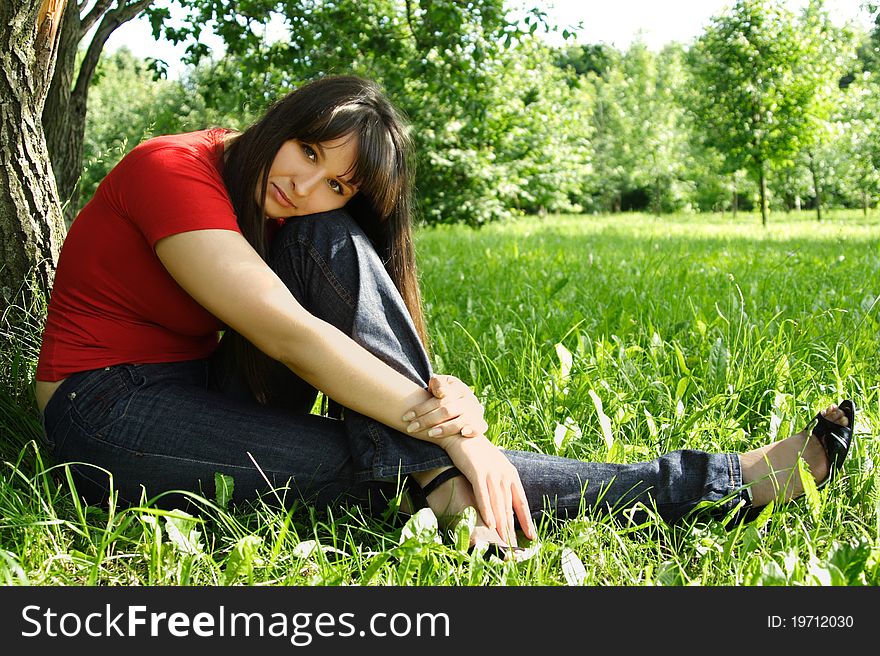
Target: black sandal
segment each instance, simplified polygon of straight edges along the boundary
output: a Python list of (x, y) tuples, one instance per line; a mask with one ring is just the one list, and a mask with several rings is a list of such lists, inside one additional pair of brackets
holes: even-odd
[(817, 485), (818, 489), (824, 488), (843, 468), (844, 461), (846, 460), (852, 439), (854, 426), (855, 410), (853, 402), (848, 399), (841, 402), (837, 407), (846, 415), (848, 426), (843, 426), (827, 419), (819, 412), (815, 418), (816, 424), (812, 431), (825, 450), (829, 463), (829, 474), (822, 482)]
[(417, 484), (411, 474), (405, 478), (405, 485), (411, 502), (415, 508), (425, 508), (429, 507), (427, 499), (427, 495), (433, 492), (441, 485), (452, 478), (459, 476), (463, 476), (462, 472), (455, 467), (451, 467), (443, 471), (430, 481), (423, 487)]
[[(816, 423), (812, 431), (824, 449), (829, 462), (829, 474), (822, 482), (817, 484), (817, 489), (823, 489), (842, 468), (847, 457), (853, 434), (855, 414), (854, 403), (848, 399), (841, 402), (838, 406), (844, 413), (848, 421), (848, 426), (843, 426), (827, 419), (819, 412), (813, 419)], [(739, 494), (739, 498), (743, 503), (738, 516), (734, 520), (734, 524), (742, 521), (749, 522), (758, 517), (764, 506), (755, 507), (752, 502), (752, 493), (748, 487), (743, 487)]]
[(434, 491), (441, 485), (452, 478), (459, 476), (463, 476), (462, 472), (453, 466), (443, 471), (425, 485), (421, 490), (421, 491), (425, 498)]

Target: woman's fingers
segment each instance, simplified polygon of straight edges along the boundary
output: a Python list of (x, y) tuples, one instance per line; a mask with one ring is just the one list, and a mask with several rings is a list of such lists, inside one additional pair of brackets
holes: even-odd
[(501, 492), (503, 495), (503, 506), (505, 510), (505, 532), (502, 538), (507, 545), (516, 546), (517, 542), (513, 508), (512, 499), (512, 486), (508, 483), (503, 485)]
[(527, 498), (518, 472), (501, 451), (483, 436), (470, 440), (455, 439), (444, 447), (456, 466), (465, 474), (473, 489), (476, 507), (487, 527), (495, 531), (506, 544), (516, 545), (516, 528), (517, 520), (525, 535), (530, 539), (537, 539)]
[[(415, 432), (421, 430), (427, 430), (433, 427), (447, 426), (443, 434), (454, 434), (468, 426), (485, 431), (488, 427), (484, 419), (481, 407), (468, 407), (464, 404), (456, 402), (451, 402), (443, 406), (416, 418), (407, 425), (407, 432)], [(451, 427), (455, 427), (455, 431), (450, 431)]]
[(451, 400), (431, 410), (416, 416), (411, 424), (418, 424), (423, 427), (435, 426), (461, 416), (464, 410), (463, 405), (460, 401)]
[(407, 422), (406, 430), (412, 434), (422, 434), (428, 438), (444, 437), (459, 434), (465, 437), (472, 437), (483, 434), (488, 430), (488, 424), (484, 421), (482, 404), (468, 387), (460, 380), (451, 376), (433, 376), (428, 387), (436, 396), (414, 407), (403, 416), (402, 420)]
[(428, 389), (436, 398), (441, 399), (449, 395), (460, 396), (471, 392), (470, 388), (462, 381), (455, 376), (445, 375), (433, 375), (429, 382)]
[(496, 525), (495, 530), (505, 543), (509, 536), (507, 535), (508, 529), (510, 506), (505, 505), (504, 492), (503, 485), (499, 486), (496, 482), (489, 480), (489, 492), (491, 499), (491, 503)]
[(434, 375), (429, 381), (428, 388), (435, 398), (440, 399), (445, 398), (449, 384), (445, 381), (445, 375), (442, 381), (440, 376)]
[(414, 422), (407, 427), (407, 431), (412, 434), (426, 438), (433, 439), (458, 435), (468, 438), (480, 435), (484, 435), (488, 429), (488, 425), (484, 420), (480, 420), (479, 424), (475, 424), (462, 417), (457, 417), (455, 419), (432, 426), (423, 426), (421, 422)]
[(532, 520), (531, 513), (526, 495), (520, 479), (518, 473), (512, 489), (513, 493), (512, 505), (520, 526), (528, 539), (533, 540), (537, 539), (537, 534)]
[(461, 402), (461, 400), (469, 400), (480, 406), (479, 401), (470, 389), (459, 380), (458, 385), (452, 386), (435, 382), (440, 378), (433, 376), (429, 384), (429, 389), (435, 397), (428, 400), (411, 408), (403, 417), (402, 421), (412, 421), (445, 406), (450, 402)]
[(492, 497), (488, 488), (486, 477), (480, 476), (476, 482), (471, 481), (477, 508), (486, 526), (490, 529), (495, 530), (497, 525), (493, 508)]

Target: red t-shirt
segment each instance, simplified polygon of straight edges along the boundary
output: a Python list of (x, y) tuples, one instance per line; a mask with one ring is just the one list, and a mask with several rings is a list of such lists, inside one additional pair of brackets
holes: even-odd
[(199, 229), (223, 229), (241, 232), (222, 177), (223, 128), (154, 138), (135, 147), (102, 181), (94, 196), (75, 219), (63, 245), (52, 290), (36, 376), (38, 380), (57, 381), (73, 373), (124, 363), (151, 363), (189, 360), (208, 356), (216, 347), (222, 323), (196, 302), (169, 275), (154, 252), (155, 244), (165, 236)]

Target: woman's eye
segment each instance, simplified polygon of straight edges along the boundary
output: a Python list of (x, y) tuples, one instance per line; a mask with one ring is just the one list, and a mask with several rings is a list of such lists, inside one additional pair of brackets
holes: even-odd
[(307, 158), (314, 162), (317, 160), (317, 154), (315, 150), (310, 146), (306, 144), (302, 144), (303, 151)]
[(343, 189), (341, 185), (337, 180), (332, 179), (328, 180), (328, 184), (333, 192), (342, 195), (343, 193)]

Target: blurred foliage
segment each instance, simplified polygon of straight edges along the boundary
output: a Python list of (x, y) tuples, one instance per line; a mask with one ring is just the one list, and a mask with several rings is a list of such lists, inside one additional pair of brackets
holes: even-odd
[[(820, 0), (812, 0), (799, 15), (782, 10), (775, 0), (741, 0), (713, 20), (694, 44), (670, 44), (657, 52), (637, 41), (624, 52), (606, 44), (548, 46), (540, 36), (551, 28), (538, 7), (513, 14), (502, 0), (428, 2), (415, 0), (177, 0), (187, 16), (172, 29), (165, 8), (147, 10), (157, 35), (189, 44), (186, 73), (178, 80), (161, 79), (162, 63), (140, 61), (123, 49), (103, 58), (89, 101), (85, 169), (81, 183), (87, 200), (101, 178), (125, 151), (147, 136), (219, 125), (240, 129), (256, 118), (268, 104), (305, 80), (328, 74), (353, 73), (376, 79), (410, 119), (419, 155), (417, 183), (422, 218), (427, 222), (481, 225), (520, 213), (630, 211), (670, 212), (747, 210), (759, 204), (756, 165), (764, 163), (770, 208), (785, 210), (824, 206), (874, 208), (878, 199), (878, 74), (875, 57), (880, 31), (865, 33), (832, 25)], [(218, 60), (196, 39), (209, 23), (226, 42), (226, 53)]]

